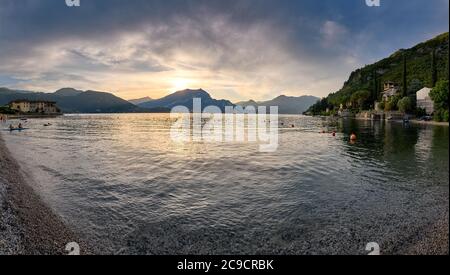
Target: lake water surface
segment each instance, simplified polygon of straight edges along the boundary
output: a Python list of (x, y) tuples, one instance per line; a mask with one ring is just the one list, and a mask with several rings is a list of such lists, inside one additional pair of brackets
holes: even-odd
[[(366, 254), (365, 247), (368, 242), (378, 242), (386, 253), (400, 251), (412, 239), (448, 211), (449, 171), (449, 127), (404, 125), (397, 123), (354, 121), (328, 121), (324, 119), (298, 116), (282, 116), (279, 121), (285, 125), (295, 124), (295, 128), (279, 128), (279, 149), (272, 153), (259, 152), (257, 143), (214, 143), (192, 142), (181, 144), (171, 141), (169, 131), (173, 121), (165, 114), (116, 114), (112, 115), (71, 115), (47, 120), (29, 120), (25, 125), (30, 129), (22, 132), (2, 133), (8, 147), (31, 179), (32, 186), (64, 221), (87, 239), (98, 253), (107, 254)], [(358, 135), (358, 141), (352, 144), (347, 141), (352, 130)], [(324, 129), (328, 131), (337, 130), (337, 136), (319, 133)], [(53, 123), (49, 128), (42, 125), (48, 122)]]

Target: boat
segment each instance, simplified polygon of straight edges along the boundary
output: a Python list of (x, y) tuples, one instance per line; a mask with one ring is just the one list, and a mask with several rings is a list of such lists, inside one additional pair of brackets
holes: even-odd
[(10, 129), (6, 129), (3, 131), (7, 131), (11, 132), (15, 131), (19, 131), (19, 132), (24, 130), (28, 130), (30, 128), (12, 128)]

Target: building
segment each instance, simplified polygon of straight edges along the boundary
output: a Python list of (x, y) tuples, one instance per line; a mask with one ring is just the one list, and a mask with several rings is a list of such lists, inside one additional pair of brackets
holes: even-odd
[(56, 114), (60, 113), (60, 109), (56, 106), (56, 102), (48, 101), (42, 101), (20, 100), (16, 100), (11, 102), (10, 102), (9, 106), (11, 110), (14, 110), (23, 113), (49, 114)]
[(400, 90), (398, 85), (396, 83), (392, 82), (389, 81), (389, 82), (384, 83), (384, 88), (382, 96), (383, 97), (383, 101), (386, 102), (390, 100), (390, 98), (397, 95), (399, 91)]
[(434, 103), (430, 96), (430, 93), (432, 89), (428, 88), (424, 87), (426, 88), (423, 88), (416, 93), (417, 103), (417, 107), (425, 110), (428, 115), (430, 115), (434, 113)]
[(387, 81), (389, 82), (385, 82), (384, 85), (384, 91), (395, 88), (398, 88), (398, 86), (395, 82)]

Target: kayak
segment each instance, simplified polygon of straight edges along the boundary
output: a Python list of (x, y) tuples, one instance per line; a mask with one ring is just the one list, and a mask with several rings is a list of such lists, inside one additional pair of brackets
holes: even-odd
[(3, 131), (8, 131), (12, 132), (15, 131), (19, 131), (19, 132), (24, 130), (28, 130), (30, 128), (15, 128), (13, 129), (6, 129)]

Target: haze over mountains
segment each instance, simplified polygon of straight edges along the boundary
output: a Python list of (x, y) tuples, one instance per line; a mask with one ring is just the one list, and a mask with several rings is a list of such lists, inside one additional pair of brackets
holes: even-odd
[(139, 107), (146, 108), (151, 108), (162, 107), (171, 109), (176, 106), (184, 106), (191, 110), (192, 110), (193, 98), (201, 98), (203, 107), (210, 106), (218, 106), (223, 112), (226, 106), (234, 106), (238, 105), (243, 107), (252, 106), (258, 107), (259, 106), (279, 106), (279, 114), (301, 114), (306, 111), (309, 107), (318, 102), (319, 98), (311, 96), (291, 97), (282, 95), (270, 101), (256, 102), (252, 100), (244, 102), (240, 102), (235, 104), (227, 100), (217, 100), (212, 98), (207, 92), (202, 89), (194, 90), (189, 89), (180, 91), (160, 99), (156, 100), (152, 100), (138, 104)]
[(235, 104), (243, 107), (250, 106), (279, 106), (279, 114), (301, 114), (305, 112), (310, 107), (314, 104), (318, 102), (319, 98), (312, 96), (291, 97), (283, 95), (269, 101), (257, 102), (253, 100), (237, 103)]
[(226, 106), (234, 106), (238, 105), (245, 107), (249, 105), (257, 106), (279, 106), (279, 114), (301, 114), (318, 101), (319, 98), (310, 96), (294, 97), (280, 96), (270, 101), (260, 102), (251, 101), (234, 104), (230, 101), (223, 99), (219, 100), (212, 98), (209, 93), (201, 89), (193, 90), (189, 89), (176, 92), (160, 99), (153, 99), (146, 97), (139, 99), (127, 101), (116, 96), (110, 93), (94, 91), (83, 91), (70, 88), (64, 88), (52, 93), (46, 93), (26, 91), (13, 90), (5, 88), (0, 88), (0, 106), (6, 105), (13, 100), (27, 99), (28, 100), (36, 100), (55, 101), (60, 109), (65, 113), (127, 113), (150, 112), (169, 112), (174, 106), (184, 106), (193, 111), (193, 98), (200, 98), (202, 103), (202, 108), (209, 106), (217, 106), (224, 112)]
[(153, 99), (147, 96), (148, 97), (138, 98), (140, 99), (127, 100), (131, 103), (135, 105), (138, 105), (142, 103), (148, 102), (153, 100)]

